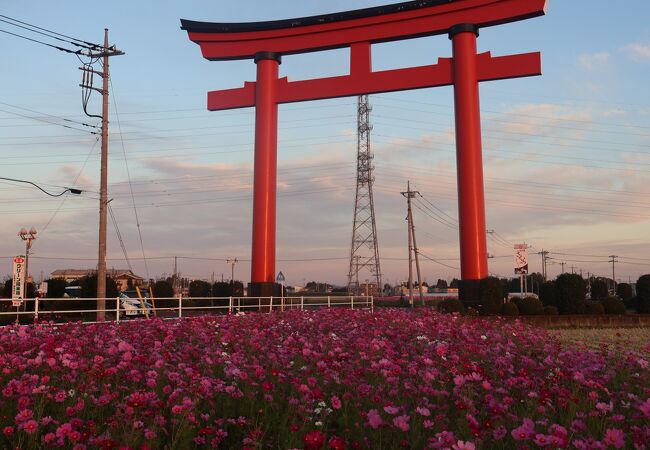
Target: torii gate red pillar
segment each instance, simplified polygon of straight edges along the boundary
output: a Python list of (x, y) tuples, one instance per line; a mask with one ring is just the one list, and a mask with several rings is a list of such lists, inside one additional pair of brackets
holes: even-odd
[[(450, 28), (449, 36), (452, 41), (456, 140), (458, 205), (460, 244), (461, 280), (479, 280), (488, 277), (485, 214), (481, 133), (478, 76), (477, 67), (476, 38), (479, 30), (472, 24), (461, 24)], [(462, 289), (468, 288), (467, 283)]]
[[(460, 298), (470, 303), (478, 301), (480, 280), (488, 276), (478, 82), (542, 74), (540, 53), (532, 53), (494, 57), (489, 52), (476, 54), (476, 37), (480, 28), (526, 19), (544, 14), (546, 0), (417, 0), (354, 11), (278, 21), (250, 23), (209, 23), (182, 20), (182, 28), (188, 31), (190, 39), (199, 44), (204, 57), (213, 60), (254, 59), (257, 64), (257, 81), (239, 88), (208, 92), (208, 110), (219, 110), (248, 107), (256, 107), (254, 196), (251, 295), (272, 295), (275, 272), (275, 216), (277, 141), (277, 104), (284, 103), (450, 85), (454, 85), (457, 151), (461, 276)], [(372, 71), (371, 48), (373, 43), (435, 35), (447, 33), (452, 41), (453, 58), (438, 58), (437, 64), (381, 71)], [(295, 81), (277, 77), (281, 54), (295, 54), (346, 47), (350, 48), (350, 75)]]
[(255, 285), (259, 291), (258, 295), (273, 295), (273, 290), (267, 286), (273, 283), (275, 279), (276, 192), (277, 186), (277, 129), (278, 107), (276, 96), (276, 89), (280, 56), (270, 52), (261, 52), (256, 54), (254, 60), (257, 65), (257, 78), (255, 86), (255, 139), (252, 250), (251, 283)]

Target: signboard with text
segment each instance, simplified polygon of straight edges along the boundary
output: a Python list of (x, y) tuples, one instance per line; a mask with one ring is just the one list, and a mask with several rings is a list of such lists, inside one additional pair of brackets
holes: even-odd
[(21, 305), (24, 297), (24, 291), (23, 293), (25, 276), (24, 272), (25, 264), (25, 256), (20, 255), (13, 258), (13, 262), (12, 295), (12, 305), (17, 307)]
[(527, 251), (526, 253), (527, 245), (525, 244), (514, 244), (514, 273), (520, 275), (528, 275), (528, 270)]

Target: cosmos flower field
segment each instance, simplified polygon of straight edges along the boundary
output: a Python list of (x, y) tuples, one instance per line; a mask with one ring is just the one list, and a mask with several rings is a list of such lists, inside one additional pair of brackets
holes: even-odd
[(440, 314), (430, 310), (379, 309), (374, 312), (344, 309), (214, 316), (165, 321), (155, 320), (118, 323), (15, 326), (0, 328), (0, 448), (105, 448), (156, 449), (217, 448), (398, 449), (441, 448), (464, 449), (571, 448), (581, 449), (646, 448), (650, 439), (650, 346), (628, 351), (605, 348), (590, 350), (563, 344), (545, 331), (506, 321)]

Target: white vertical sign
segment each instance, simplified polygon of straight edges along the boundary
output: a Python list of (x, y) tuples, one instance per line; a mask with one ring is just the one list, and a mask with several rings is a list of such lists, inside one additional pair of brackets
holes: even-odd
[(514, 244), (514, 273), (520, 275), (528, 275), (528, 270), (527, 251), (526, 253), (527, 245), (525, 244)]
[(24, 272), (25, 264), (25, 256), (20, 255), (13, 258), (12, 299), (12, 306), (20, 306), (24, 297), (24, 291), (23, 293), (25, 276)]

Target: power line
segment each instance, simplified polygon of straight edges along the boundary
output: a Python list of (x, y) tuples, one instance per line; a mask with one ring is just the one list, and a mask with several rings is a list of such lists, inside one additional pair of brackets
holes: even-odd
[[(3, 18), (16, 23), (11, 23), (6, 20), (2, 20), (2, 21), (10, 24), (16, 26), (27, 29), (30, 31), (41, 34), (45, 34), (45, 35), (55, 39), (59, 39), (57, 36), (69, 39), (69, 43), (93, 50), (101, 49), (101, 45), (93, 43), (56, 32), (45, 28), (30, 24), (29, 23), (12, 18), (5, 15), (0, 15)], [(25, 28), (25, 26), (29, 27), (31, 28)], [(48, 36), (53, 34), (55, 36)]]
[(443, 263), (439, 260), (431, 257), (420, 251), (419, 254), (423, 256), (426, 259), (440, 265), (453, 269), (460, 270), (460, 268)]
[(427, 203), (433, 208), (438, 211), (443, 215), (447, 217), (452, 223), (456, 223), (457, 225), (458, 221), (456, 217), (451, 216), (441, 209), (439, 208), (426, 198), (425, 198), (420, 192), (419, 197)]
[[(122, 137), (122, 132), (120, 120), (116, 102), (115, 90), (112, 83), (112, 79), (109, 79), (110, 83), (111, 91), (113, 91), (113, 103), (118, 125), (118, 130), (119, 130), (121, 146), (123, 151), (125, 165), (129, 187), (136, 223), (139, 238), (147, 279), (150, 279), (150, 275), (147, 263), (139, 218), (132, 185), (126, 149)], [(126, 249), (125, 254), (126, 256)]]
[[(130, 271), (133, 272), (132, 266), (128, 256), (127, 250), (124, 244), (117, 222), (110, 203), (108, 205), (108, 211), (112, 220), (117, 237), (124, 255), (124, 257)], [(149, 279), (149, 275), (147, 273), (147, 279)], [(146, 259), (145, 262), (146, 265)]]
[(33, 182), (25, 180), (16, 179), (10, 178), (0, 177), (0, 180), (4, 180), (18, 183), (22, 183), (31, 185), (35, 187), (47, 195), (53, 197), (59, 197), (69, 192), (69, 193), (77, 195), (81, 194), (83, 191), (79, 189), (66, 187), (63, 191), (57, 194), (52, 193), (47, 191), (37, 184)]
[[(33, 120), (53, 125), (62, 127), (73, 130), (91, 134), (96, 134), (98, 133), (67, 125), (49, 121), (41, 118), (33, 117), (18, 113), (1, 109), (0, 108), (0, 112), (14, 115)], [(81, 125), (93, 127), (90, 125), (79, 123)], [(1, 145), (16, 145), (14, 144), (0, 144)], [(56, 117), (55, 115), (51, 117)], [(27, 145), (34, 144), (32, 143)]]
[(82, 54), (82, 50), (73, 50), (61, 47), (51, 44), (35, 39), (14, 33), (1, 29), (0, 28), (0, 32), (7, 34), (40, 44), (56, 49), (60, 51), (72, 54)]
[(452, 229), (457, 229), (458, 225), (451, 224), (438, 217), (434, 216), (431, 212), (433, 212), (429, 209), (428, 211), (422, 207), (425, 205), (422, 206), (416, 203), (413, 203), (414, 206), (428, 217)]

